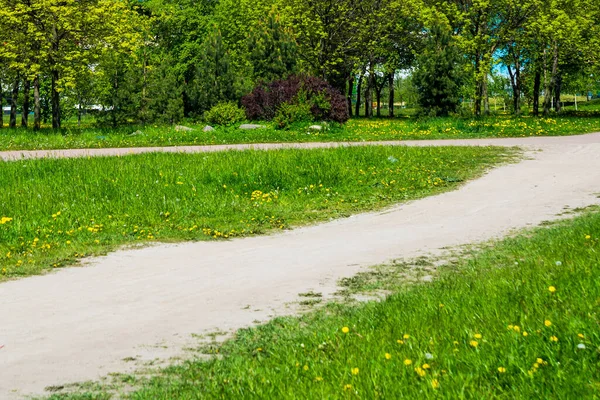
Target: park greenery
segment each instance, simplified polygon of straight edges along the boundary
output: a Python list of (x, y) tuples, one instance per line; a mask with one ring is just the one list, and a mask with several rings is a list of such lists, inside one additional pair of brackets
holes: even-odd
[[(238, 331), (233, 340), (201, 346), (196, 352), (203, 356), (169, 367), (156, 376), (122, 375), (109, 385), (87, 384), (76, 388), (74, 393), (52, 395), (51, 400), (115, 399), (114, 394), (130, 399), (243, 399), (285, 398), (290, 399), (320, 398), (337, 399), (360, 398), (484, 398), (488, 399), (571, 398), (597, 398), (600, 373), (598, 366), (600, 280), (596, 279), (600, 262), (600, 212), (595, 208), (576, 218), (527, 232), (490, 245), (439, 268), (433, 282), (423, 283), (419, 270), (427, 266), (428, 260), (398, 262), (341, 282), (346, 294), (363, 294), (375, 289), (386, 289), (390, 294), (384, 301), (359, 304), (353, 301), (332, 303), (299, 317), (278, 318), (264, 325)], [(313, 299), (320, 298), (318, 293), (305, 293)]]
[(34, 160), (0, 163), (0, 237), (0, 281), (39, 273), (73, 263), (82, 257), (103, 253), (127, 244), (190, 240), (218, 240), (264, 233), (380, 208), (402, 201), (419, 198), (454, 188), (462, 182), (478, 176), (490, 167), (514, 159), (514, 151), (490, 147), (462, 148), (426, 148), (370, 147), (315, 150), (235, 151), (204, 154), (151, 154), (122, 157)]
[[(438, 116), (467, 113), (479, 116), (490, 114), (499, 99), (508, 113), (557, 114), (573, 102), (565, 101), (565, 92), (576, 102), (599, 90), (600, 24), (600, 3), (594, 0), (476, 0), (329, 0), (314, 2), (298, 0), (180, 0), (68, 0), (60, 2), (45, 0), (0, 0), (0, 104), (11, 108), (7, 126), (62, 127), (66, 121), (91, 118), (97, 126), (170, 124), (207, 119), (216, 124), (229, 125), (240, 119), (241, 111), (235, 108), (244, 105), (247, 119), (264, 118), (266, 113), (256, 113), (256, 102), (242, 101), (249, 95), (257, 101), (257, 94), (270, 93), (273, 100), (275, 88), (289, 87), (289, 79), (304, 82), (292, 96), (284, 96), (266, 116), (284, 130), (300, 119), (344, 121), (350, 115), (396, 115), (399, 107), (418, 105), (420, 114)], [(340, 97), (345, 98), (344, 117), (330, 111), (340, 107)], [(232, 118), (219, 119), (222, 109)], [(313, 94), (308, 89), (317, 87), (321, 91)]]

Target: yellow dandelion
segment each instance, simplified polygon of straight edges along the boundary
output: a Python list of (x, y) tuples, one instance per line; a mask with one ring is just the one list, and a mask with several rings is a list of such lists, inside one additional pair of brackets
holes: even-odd
[(397, 343), (400, 344), (404, 344), (404, 341), (402, 340), (397, 340)]
[(581, 339), (585, 339), (585, 336), (583, 334), (579, 333), (577, 336)]
[(309, 368), (308, 365), (304, 365), (303, 368), (304, 371), (308, 371)]
[(352, 389), (352, 385), (351, 384), (347, 384), (344, 386), (344, 390), (348, 390)]
[(430, 369), (430, 365), (426, 363), (422, 365), (422, 368), (425, 370)]
[(426, 371), (419, 367), (418, 367), (414, 369), (418, 376), (419, 375), (420, 377), (424, 377), (426, 375)]
[(315, 376), (315, 381), (319, 382), (323, 381), (323, 378), (319, 376), (317, 376), (316, 378)]
[(412, 364), (412, 360), (408, 359), (405, 359), (404, 361), (404, 365), (408, 366)]
[(552, 342), (558, 342), (559, 339), (555, 336), (551, 336), (550, 339)]
[(483, 338), (482, 337), (482, 335), (480, 334), (476, 334), (475, 333), (474, 338), (479, 339)]
[(352, 375), (358, 375), (359, 373), (359, 368), (355, 367), (356, 368), (352, 368), (351, 371)]
[(499, 367), (498, 370), (499, 373), (504, 373), (506, 372), (506, 368), (502, 367)]
[(514, 326), (513, 329), (513, 331), (519, 333), (520, 331), (520, 327), (518, 326)]
[(403, 336), (403, 340), (404, 339), (406, 340), (410, 338), (410, 335), (406, 334), (404, 334)]
[(346, 326), (345, 326), (341, 329), (344, 334), (350, 333), (349, 332), (349, 328)]
[(473, 348), (477, 348), (479, 344), (477, 341), (473, 340), (471, 341), (470, 342), (470, 346), (475, 347)]
[(591, 238), (591, 236), (590, 235), (586, 235), (585, 238), (586, 240), (590, 240)]
[(439, 383), (437, 379), (433, 379), (435, 380), (432, 380), (431, 384), (433, 388), (434, 389), (438, 389), (439, 387)]
[(526, 333), (525, 331), (521, 334), (525, 337), (527, 337), (529, 335), (527, 331)]
[(550, 327), (552, 324), (553, 323), (549, 320), (545, 320), (544, 323), (544, 324), (546, 327)]
[(544, 360), (540, 358), (537, 358), (536, 361), (537, 364), (543, 364), (544, 362)]
[(388, 360), (390, 360), (392, 357), (390, 353), (385, 353), (385, 358)]
[(552, 293), (555, 293), (557, 289), (553, 286), (549, 286), (548, 290)]

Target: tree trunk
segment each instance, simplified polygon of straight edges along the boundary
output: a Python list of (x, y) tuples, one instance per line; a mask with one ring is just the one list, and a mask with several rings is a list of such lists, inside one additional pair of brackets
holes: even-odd
[(355, 112), (356, 118), (360, 116), (361, 96), (362, 87), (363, 81), (363, 75), (362, 73), (359, 77), (357, 87), (357, 97), (355, 107)]
[(372, 117), (372, 100), (373, 80), (373, 76), (372, 71), (369, 71), (369, 76), (367, 80), (367, 87), (365, 93), (365, 117), (369, 118)]
[(389, 102), (388, 106), (389, 110), (389, 117), (393, 118), (394, 116), (394, 102), (395, 100), (394, 75), (392, 72), (388, 77), (389, 98), (388, 102)]
[(513, 113), (516, 115), (520, 115), (521, 111), (520, 100), (521, 95), (520, 78), (520, 66), (518, 61), (516, 61), (514, 70), (509, 64), (507, 68), (509, 73), (512, 88), (513, 92)]
[(354, 86), (354, 79), (355, 77), (353, 73), (351, 73), (348, 78), (347, 102), (348, 112), (349, 116), (352, 117), (353, 112), (352, 107), (352, 102)]
[(18, 74), (13, 84), (11, 96), (11, 108), (10, 113), (9, 128), (16, 128), (17, 120), (17, 106), (20, 81)]
[(34, 80), (34, 131), (39, 130), (41, 126), (41, 107), (39, 83), (39, 75), (37, 75)]
[(60, 94), (57, 87), (59, 78), (59, 74), (58, 70), (52, 70), (51, 73), (51, 97), (52, 119), (52, 125), (53, 129), (61, 129), (61, 122), (60, 99)]
[(481, 65), (479, 52), (477, 52), (475, 59), (476, 86), (475, 98), (474, 103), (474, 112), (475, 116), (481, 116), (481, 105), (482, 101), (483, 87), (480, 76), (480, 67)]
[(562, 111), (561, 97), (562, 81), (562, 74), (558, 73), (556, 80), (555, 91), (554, 89), (555, 109), (558, 114)]
[(0, 128), (1, 130), (3, 128), (4, 120), (3, 99), (3, 91), (2, 89), (3, 85), (1, 81), (0, 82)]
[(28, 120), (30, 109), (30, 86), (31, 82), (29, 79), (25, 79), (23, 87), (23, 102), (22, 111), (21, 126), (27, 129), (28, 125)]
[(539, 113), (539, 101), (540, 97), (541, 77), (541, 73), (539, 69), (540, 68), (538, 68), (535, 73), (534, 79), (533, 98), (533, 115), (538, 117)]
[(545, 91), (544, 106), (544, 115), (548, 115), (551, 110), (553, 99), (553, 92), (556, 85), (556, 79), (558, 67), (558, 46), (555, 41), (553, 52), (553, 60), (551, 76), (550, 80), (547, 83)]
[(482, 94), (484, 106), (484, 115), (488, 116), (489, 114), (490, 116), (489, 98), (488, 91), (488, 78), (487, 73), (486, 73), (482, 81)]
[(379, 87), (377, 87), (375, 91), (376, 91), (376, 97), (377, 109), (376, 113), (377, 117), (380, 117), (381, 115), (381, 88)]

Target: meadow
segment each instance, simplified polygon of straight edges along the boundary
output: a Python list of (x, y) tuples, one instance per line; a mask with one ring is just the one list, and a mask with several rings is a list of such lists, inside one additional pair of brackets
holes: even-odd
[[(394, 283), (395, 292), (382, 302), (356, 303), (331, 303), (300, 317), (279, 318), (259, 327), (240, 330), (233, 340), (200, 349), (201, 353), (217, 355), (208, 361), (196, 359), (166, 369), (150, 380), (127, 375), (127, 382), (139, 385), (137, 390), (124, 396), (129, 399), (264, 398), (302, 399), (307, 398), (449, 398), (523, 399), (536, 398), (597, 398), (600, 394), (600, 313), (600, 280), (596, 279), (600, 270), (600, 211), (596, 208), (575, 219), (548, 225), (490, 245), (439, 269), (433, 283)], [(109, 399), (112, 393), (97, 387), (86, 392), (51, 397), (55, 399)], [(388, 267), (402, 269), (403, 264)], [(360, 284), (352, 290), (361, 290)]]
[(293, 125), (289, 130), (277, 130), (271, 123), (265, 123), (266, 129), (242, 131), (235, 126), (217, 126), (213, 132), (203, 132), (203, 124), (187, 124), (193, 131), (179, 131), (173, 126), (150, 125), (144, 126), (127, 126), (114, 129), (94, 127), (92, 122), (81, 127), (72, 126), (59, 131), (43, 129), (37, 133), (24, 129), (0, 129), (0, 150), (19, 150), (127, 147), (230, 144), (243, 143), (363, 141), (398, 140), (449, 139), (545, 136), (558, 136), (579, 134), (600, 131), (600, 116), (586, 111), (581, 111), (573, 116), (555, 116), (547, 118), (537, 118), (528, 116), (516, 117), (500, 115), (477, 119), (471, 118), (419, 118), (409, 117), (372, 119), (354, 118), (344, 125), (325, 125), (323, 131), (312, 131), (308, 129), (309, 123)]
[(514, 159), (515, 150), (495, 148), (418, 148), (374, 147), (370, 148), (344, 148), (320, 150), (234, 151), (206, 154), (149, 154), (123, 157), (75, 159), (47, 159), (0, 163), (0, 262), (0, 281), (34, 274), (71, 264), (80, 258), (105, 253), (122, 245), (191, 240), (226, 240), (236, 237), (266, 233), (304, 224), (347, 216), (361, 211), (377, 209), (399, 202), (423, 197), (454, 188), (462, 182), (480, 175), (491, 166)]

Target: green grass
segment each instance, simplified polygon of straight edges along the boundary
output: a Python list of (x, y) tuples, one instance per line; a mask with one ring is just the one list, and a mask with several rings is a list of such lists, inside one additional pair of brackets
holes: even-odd
[(82, 257), (104, 253), (124, 244), (192, 240), (219, 240), (280, 230), (293, 226), (345, 216), (361, 211), (381, 208), (397, 202), (418, 198), (454, 188), (462, 181), (476, 177), (492, 165), (512, 159), (515, 151), (496, 148), (420, 148), (375, 147), (371, 148), (344, 148), (320, 150), (236, 151), (205, 154), (151, 154), (109, 158), (32, 160), (0, 163), (0, 256), (0, 281), (40, 273), (49, 268), (65, 266)]
[[(450, 118), (417, 119), (413, 118), (383, 119), (353, 119), (343, 126), (333, 126), (327, 130), (319, 132), (309, 132), (306, 125), (298, 125), (287, 131), (276, 130), (270, 125), (265, 129), (250, 131), (241, 131), (235, 127), (217, 127), (216, 131), (207, 133), (202, 132), (203, 125), (189, 125), (195, 131), (187, 132), (178, 132), (170, 126), (123, 127), (115, 130), (95, 128), (90, 126), (82, 129), (68, 128), (58, 133), (47, 128), (37, 133), (22, 129), (11, 130), (5, 129), (0, 130), (0, 150), (129, 147), (154, 146), (199, 145), (242, 143), (287, 142), (407, 140), (512, 137), (572, 135), (600, 131), (600, 116), (595, 114), (586, 118), (578, 117), (559, 117), (545, 118), (496, 116), (482, 119)], [(142, 133), (134, 134), (138, 129)]]
[[(236, 338), (215, 349), (221, 356), (210, 361), (191, 361), (167, 369), (130, 395), (130, 399), (263, 398), (309, 399), (316, 398), (391, 398), (568, 399), (599, 398), (600, 391), (600, 212), (596, 211), (569, 221), (507, 239), (441, 270), (434, 282), (407, 285), (382, 302), (355, 306), (332, 304), (299, 318), (279, 318), (263, 326), (239, 331)], [(100, 398), (107, 393), (83, 394)]]

